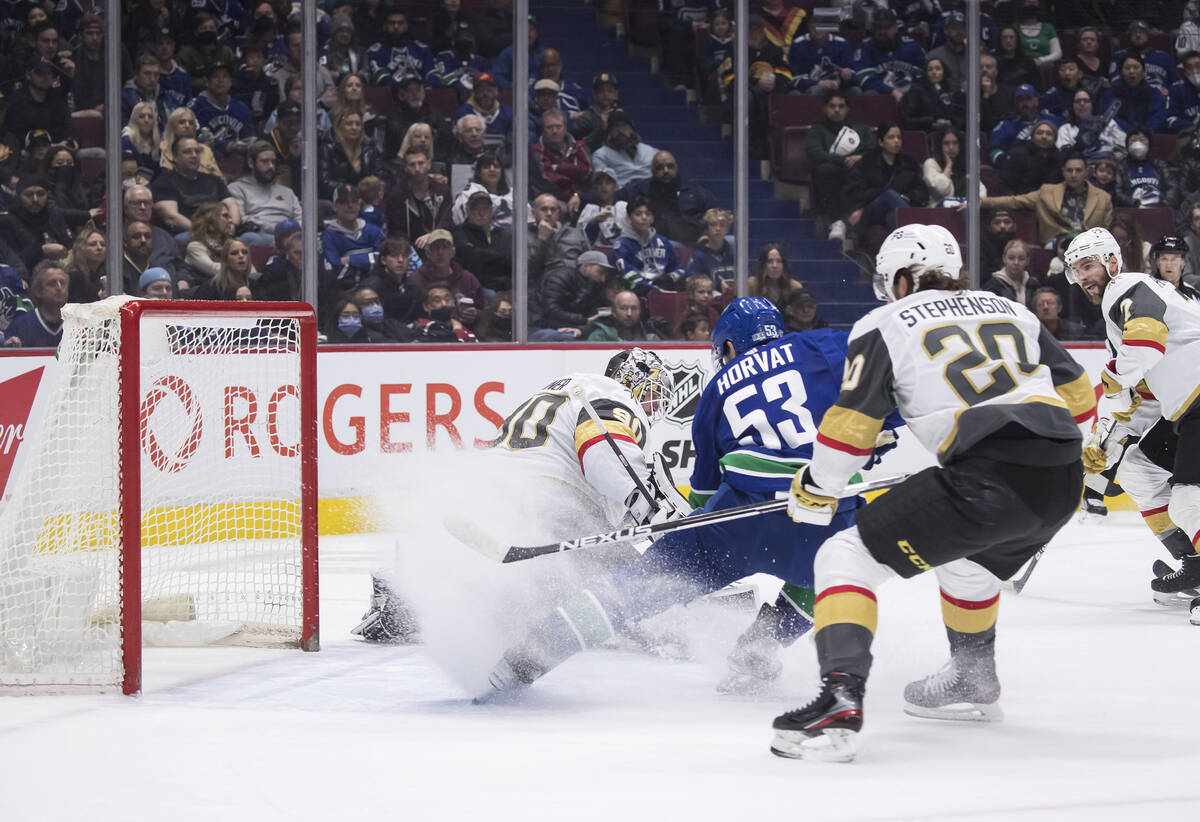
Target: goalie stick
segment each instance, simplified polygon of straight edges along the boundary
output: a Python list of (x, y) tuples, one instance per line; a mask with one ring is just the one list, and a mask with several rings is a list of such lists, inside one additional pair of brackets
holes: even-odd
[[(629, 526), (612, 531), (541, 545), (520, 546), (507, 544), (487, 532), (472, 520), (450, 513), (444, 517), (443, 523), (449, 533), (468, 546), (482, 554), (503, 563), (517, 562), (548, 554), (607, 544), (655, 537), (677, 530), (685, 530), (772, 512), (787, 511), (788, 498), (759, 502), (658, 523)], [(853, 495), (888, 488), (904, 481), (909, 475), (903, 474), (850, 485), (843, 490), (842, 496)]]

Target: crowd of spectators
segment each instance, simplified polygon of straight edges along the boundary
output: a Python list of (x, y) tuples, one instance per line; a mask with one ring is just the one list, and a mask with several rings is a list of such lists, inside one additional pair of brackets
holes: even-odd
[[(514, 244), (527, 244), (530, 330), (535, 340), (702, 339), (734, 292), (733, 216), (666, 145), (649, 145), (621, 101), (621, 78), (601, 70), (586, 85), (570, 80), (567, 44), (543, 42), (536, 17), (529, 17), (529, 88), (514, 90), (510, 2), (326, 0), (318, 15), (318, 215), (300, 212), (303, 37), (297, 7), (287, 0), (242, 4), (212, 0), (135, 0), (124, 4), (122, 40), (109, 49), (99, 0), (0, 3), (0, 325), (8, 345), (37, 345), (56, 333), (58, 299), (97, 300), (109, 292), (103, 226), (120, 215), (124, 230), (121, 287), (127, 294), (200, 299), (297, 299), (306, 233), (320, 237), (320, 322), (329, 342), (510, 340)], [(860, 0), (824, 3), (753, 0), (746, 25), (751, 57), (743, 72), (732, 63), (736, 21), (726, 0), (660, 0), (658, 40), (663, 78), (727, 106), (738, 81), (751, 91), (751, 157), (765, 159), (769, 150), (768, 100), (775, 94), (820, 95), (824, 107), (806, 137), (812, 206), (825, 234), (863, 245), (894, 227), (899, 206), (960, 207), (975, 184), (988, 211), (985, 287), (1054, 315), (1056, 333), (1094, 335), (1096, 316), (1064, 287), (1057, 251), (1075, 231), (1110, 225), (1129, 247), (1128, 267), (1180, 256), (1179, 284), (1200, 276), (1200, 32), (1195, 5), (1140, 2), (1088, 4), (1002, 0), (983, 3), (981, 70), (987, 185), (966, 175), (966, 34), (962, 0)], [(791, 270), (785, 242), (757, 247), (749, 291), (777, 302), (791, 329), (822, 326), (816, 298)], [(103, 76), (112, 59), (121, 62), (122, 204), (105, 203), (102, 175), (83, 172), (104, 150), (80, 141), (106, 117)], [(1146, 254), (1160, 243), (1117, 208), (1176, 208), (1178, 249)], [(855, 102), (864, 95), (892, 98), (896, 118), (869, 127), (854, 120)], [(529, 95), (528, 145), (513, 145), (513, 93)], [(1032, 211), (1037, 237), (1015, 237), (1013, 213)], [(917, 159), (905, 148), (910, 131), (925, 135), (927, 155)], [(512, 179), (512, 156), (528, 152), (529, 180)], [(528, 186), (529, 213), (514, 214), (513, 186)], [(1163, 134), (1178, 138), (1164, 153)]]

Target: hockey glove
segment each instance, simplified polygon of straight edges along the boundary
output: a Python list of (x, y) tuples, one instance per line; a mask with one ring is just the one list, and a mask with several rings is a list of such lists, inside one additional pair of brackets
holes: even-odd
[(878, 435), (871, 455), (867, 462), (863, 467), (863, 470), (868, 470), (879, 465), (884, 455), (897, 447), (897, 436), (893, 430), (889, 429), (883, 429)]
[(652, 489), (660, 508), (669, 512), (667, 519), (676, 519), (691, 514), (692, 507), (684, 496), (679, 492), (669, 468), (662, 454), (657, 452), (652, 455), (651, 470)]
[(1109, 455), (1109, 440), (1115, 422), (1113, 418), (1107, 416), (1098, 418), (1082, 449), (1082, 457), (1085, 473), (1092, 474), (1102, 473), (1107, 467)]
[[(654, 524), (680, 518), (687, 515), (691, 510), (686, 501), (671, 482), (669, 473), (664, 464), (660, 469), (656, 465), (648, 477), (645, 485), (650, 494), (649, 498), (639, 489), (635, 487), (626, 498), (625, 503), (629, 519), (639, 525)], [(660, 470), (666, 472), (664, 477), (660, 479)]]
[(788, 513), (794, 522), (802, 524), (829, 525), (837, 508), (837, 497), (830, 495), (828, 491), (815, 484), (811, 479), (809, 466), (807, 466), (795, 475), (791, 484), (790, 495), (788, 503)]

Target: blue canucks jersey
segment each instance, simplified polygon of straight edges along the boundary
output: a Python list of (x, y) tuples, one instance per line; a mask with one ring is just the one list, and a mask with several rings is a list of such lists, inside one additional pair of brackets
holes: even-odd
[(715, 493), (723, 481), (743, 491), (786, 491), (796, 471), (811, 459), (817, 428), (826, 410), (838, 399), (843, 373), (848, 335), (841, 330), (823, 329), (801, 333), (792, 333), (747, 351), (720, 369), (707, 384), (698, 403), (691, 432), (697, 460), (691, 478), (693, 504)]

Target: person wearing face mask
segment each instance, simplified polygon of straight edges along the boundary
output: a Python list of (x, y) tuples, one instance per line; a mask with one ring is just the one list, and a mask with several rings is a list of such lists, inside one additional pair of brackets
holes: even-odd
[(201, 14), (207, 15), (215, 21), (216, 25), (214, 29), (218, 40), (224, 44), (230, 44), (244, 32), (247, 15), (242, 5), (236, 0), (191, 0), (189, 15), (192, 20), (198, 20)]
[(194, 14), (195, 38), (193, 43), (185, 46), (178, 53), (177, 60), (191, 77), (193, 96), (205, 90), (209, 67), (215, 63), (223, 63), (228, 66), (237, 65), (236, 57), (229, 47), (220, 43), (218, 36), (218, 20), (211, 15), (202, 11)]
[[(49, 192), (51, 201), (63, 212), (87, 212), (90, 205), (88, 196), (84, 189), (78, 170), (78, 165), (75, 154), (68, 148), (60, 146), (52, 149), (47, 155), (42, 173), (51, 187)], [(80, 219), (83, 215), (74, 215), (75, 219)], [(96, 197), (96, 204), (99, 205), (100, 197)]]
[(364, 285), (353, 293), (350, 301), (359, 308), (363, 325), (369, 334), (373, 333), (387, 342), (408, 342), (411, 336), (406, 326), (387, 314), (378, 293), (368, 286)]
[(1149, 156), (1150, 136), (1148, 132), (1136, 128), (1127, 135), (1127, 156), (1125, 160), (1132, 198), (1139, 207), (1165, 206), (1175, 208), (1178, 204), (1181, 196), (1177, 181), (1177, 175), (1173, 174), (1165, 162)]
[(507, 342), (513, 339), (512, 323), (513, 315), (512, 293), (508, 291), (502, 291), (488, 298), (487, 304), (477, 334), (478, 340), (482, 342)]
[(393, 85), (409, 74), (415, 74), (422, 78), (428, 78), (434, 67), (434, 57), (428, 46), (412, 37), (407, 14), (400, 8), (393, 8), (387, 13), (381, 38), (370, 46), (365, 55), (366, 74), (373, 85)]
[(330, 344), (363, 344), (387, 342), (382, 334), (367, 327), (364, 323), (362, 313), (355, 303), (347, 298), (341, 298), (335, 305), (330, 321), (326, 325), (325, 330), (326, 342)]
[(1182, 55), (1180, 62), (1183, 68), (1183, 79), (1171, 85), (1169, 92), (1169, 100), (1165, 131), (1172, 133), (1180, 133), (1194, 131), (1200, 124), (1200, 52), (1190, 51)]
[(471, 95), (474, 85), (474, 78), (478, 75), (487, 73), (490, 67), (490, 61), (475, 52), (475, 36), (468, 24), (464, 23), (455, 32), (450, 47), (441, 51), (436, 55), (433, 68), (428, 78), (431, 85), (457, 89), (458, 100), (464, 100)]

